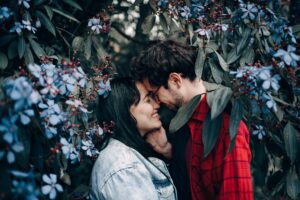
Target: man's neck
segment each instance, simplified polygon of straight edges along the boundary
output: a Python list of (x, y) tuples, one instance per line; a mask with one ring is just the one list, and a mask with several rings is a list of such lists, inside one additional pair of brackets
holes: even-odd
[(187, 87), (185, 96), (184, 100), (184, 104), (187, 104), (191, 99), (197, 95), (198, 95), (206, 93), (206, 90), (202, 80), (201, 79), (197, 79), (192, 82), (188, 80), (184, 80), (187, 81), (186, 84)]

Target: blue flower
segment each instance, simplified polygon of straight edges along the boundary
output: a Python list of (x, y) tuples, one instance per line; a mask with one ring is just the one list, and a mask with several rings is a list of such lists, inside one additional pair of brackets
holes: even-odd
[(91, 18), (90, 20), (89, 18), (88, 27), (92, 27), (91, 28), (92, 31), (97, 33), (98, 34), (100, 33), (103, 27), (101, 24), (101, 20), (98, 18)]
[(266, 93), (264, 93), (262, 97), (264, 101), (265, 101), (267, 106), (269, 109), (273, 109), (274, 112), (277, 112), (277, 107), (275, 102), (270, 94)]
[(14, 116), (5, 117), (1, 119), (0, 130), (1, 133), (3, 133), (3, 138), (8, 144), (12, 144), (12, 143), (14, 140), (17, 141), (18, 126), (16, 125), (16, 121), (18, 118), (18, 116), (16, 115), (12, 115)]
[(191, 9), (191, 15), (194, 17), (198, 17), (196, 18), (200, 19), (204, 18), (204, 8), (201, 4), (200, 2), (196, 2), (192, 4)]
[(182, 17), (186, 19), (187, 21), (191, 16), (190, 8), (186, 6), (182, 7), (179, 8), (179, 9), (181, 13), (180, 13)]
[(162, 8), (167, 8), (168, 4), (168, 0), (158, 0), (158, 1), (157, 5)]
[(22, 143), (17, 143), (13, 144), (7, 145), (7, 148), (3, 151), (0, 150), (0, 159), (1, 161), (5, 154), (6, 151), (6, 157), (9, 164), (14, 163), (15, 161), (15, 153), (18, 153), (23, 151), (24, 149), (24, 147)]
[(15, 24), (13, 28), (11, 28), (9, 32), (15, 32), (19, 35), (21, 35), (23, 27), (23, 25), (19, 22), (15, 22)]
[(99, 83), (99, 86), (98, 95), (101, 95), (99, 96), (103, 95), (105, 99), (108, 95), (109, 93), (109, 92), (111, 89), (110, 85), (110, 81), (108, 79), (105, 83), (102, 79)]
[(80, 85), (80, 87), (84, 88), (86, 84), (86, 79), (87, 79), (86, 75), (82, 69), (81, 67), (76, 67), (78, 68), (74, 68), (72, 71), (72, 74), (76, 79), (77, 80), (79, 85)]
[(9, 80), (5, 82), (3, 87), (6, 95), (12, 100), (14, 101), (14, 110), (18, 112), (19, 111), (26, 109), (32, 106), (32, 104), (37, 104), (40, 100), (41, 96), (37, 93), (39, 92), (34, 91), (30, 82), (28, 82), (27, 78), (23, 77), (18, 78), (14, 80), (10, 79)]
[(63, 121), (63, 117), (62, 117), (60, 108), (58, 104), (55, 104), (54, 100), (49, 100), (48, 99), (47, 104), (42, 103), (38, 104), (39, 108), (43, 109), (45, 110), (41, 112), (40, 117), (45, 118), (47, 118), (50, 125), (54, 126)]
[(260, 75), (258, 75), (261, 80), (263, 80), (263, 84), (262, 85), (263, 89), (267, 90), (271, 87), (276, 91), (278, 91), (280, 87), (278, 81), (281, 79), (279, 75), (277, 75), (271, 76), (271, 74), (270, 70), (266, 69), (264, 70), (263, 70), (258, 74)]
[(28, 20), (22, 20), (23, 28), (28, 30), (29, 31), (33, 32), (35, 35), (36, 29), (36, 28), (32, 26), (30, 21)]
[(258, 9), (255, 4), (250, 4), (244, 5), (246, 4), (241, 4), (241, 10), (243, 14), (242, 17), (244, 19), (248, 19), (253, 20), (257, 17), (258, 11)]
[(57, 195), (57, 191), (59, 192), (63, 192), (63, 187), (59, 184), (57, 182), (57, 175), (53, 174), (49, 174), (49, 176), (45, 174), (42, 177), (43, 180), (46, 185), (42, 186), (41, 190), (44, 195), (49, 195), (50, 200), (51, 199), (55, 199)]
[(296, 50), (296, 48), (290, 45), (288, 45), (287, 51), (283, 50), (284, 49), (279, 49), (274, 55), (274, 57), (280, 57), (286, 64), (290, 66), (297, 67), (297, 61), (300, 61), (300, 56), (294, 53)]
[(47, 78), (46, 76), (46, 87), (45, 87), (39, 92), (44, 95), (45, 95), (49, 94), (51, 98), (52, 97), (56, 97), (58, 95), (59, 91), (59, 90), (56, 85), (55, 86), (54, 80), (53, 78), (48, 76)]
[(254, 126), (256, 127), (256, 130), (253, 131), (252, 134), (258, 137), (259, 140), (262, 140), (265, 135), (266, 137), (266, 133), (263, 126), (259, 125)]
[(30, 8), (29, 1), (31, 0), (18, 0), (18, 5), (22, 5), (26, 8), (29, 9)]
[(1, 8), (0, 6), (0, 22), (6, 20), (4, 19), (8, 19), (12, 14), (12, 13), (8, 7), (3, 7)]
[(76, 111), (77, 109), (81, 111), (82, 112), (87, 113), (88, 111), (85, 107), (83, 103), (82, 104), (81, 100), (77, 100), (75, 99), (74, 101), (70, 100), (67, 100), (66, 103), (67, 104), (71, 106), (73, 111)]
[(73, 92), (75, 88), (76, 81), (74, 77), (69, 74), (64, 74), (62, 77), (62, 83), (60, 87), (59, 88), (60, 94), (65, 95), (63, 94), (67, 94), (67, 95)]
[(94, 157), (98, 155), (99, 153), (99, 152), (95, 147), (95, 146), (91, 140), (82, 140), (82, 148), (86, 153), (86, 155), (90, 157)]
[(13, 180), (12, 183), (13, 187), (11, 191), (12, 191), (14, 198), (15, 199), (34, 200), (38, 200), (37, 195), (38, 195), (38, 191), (37, 191), (35, 182), (34, 178), (34, 174), (32, 171), (28, 172), (24, 172), (13, 170), (12, 169), (11, 174), (13, 174), (16, 178), (17, 176), (17, 180)]
[(74, 144), (68, 142), (65, 138), (61, 138), (60, 141), (60, 142), (62, 145), (61, 149), (63, 154), (64, 154), (67, 159), (70, 159), (72, 164), (73, 164), (80, 160), (80, 155), (76, 149), (76, 146), (75, 148)]

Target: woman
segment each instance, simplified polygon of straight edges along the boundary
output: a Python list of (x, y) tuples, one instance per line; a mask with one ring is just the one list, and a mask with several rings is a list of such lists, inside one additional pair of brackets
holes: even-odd
[(176, 191), (165, 164), (160, 158), (162, 158), (161, 154), (170, 158), (171, 147), (167, 140), (164, 130), (161, 127), (161, 122), (157, 110), (159, 106), (149, 95), (142, 83), (136, 82), (128, 78), (116, 78), (111, 81), (111, 86), (112, 90), (107, 98), (100, 97), (97, 110), (98, 120), (100, 122), (114, 120), (115, 126), (112, 136), (105, 139), (104, 145), (93, 167), (91, 178), (91, 199), (135, 200), (177, 199)]

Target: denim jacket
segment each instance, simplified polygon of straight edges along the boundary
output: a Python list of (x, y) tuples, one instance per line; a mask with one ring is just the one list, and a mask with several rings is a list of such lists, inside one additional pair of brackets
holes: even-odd
[(94, 165), (91, 176), (91, 187), (90, 196), (92, 200), (112, 199), (113, 200), (176, 200), (177, 196), (175, 187), (172, 181), (166, 166), (164, 162), (156, 158), (145, 159), (140, 153), (117, 140), (111, 139), (107, 147), (101, 151)]

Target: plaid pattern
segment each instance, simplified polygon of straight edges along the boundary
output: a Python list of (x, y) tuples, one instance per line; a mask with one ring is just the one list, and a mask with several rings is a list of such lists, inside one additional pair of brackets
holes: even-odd
[(245, 124), (241, 122), (237, 133), (235, 146), (230, 154), (227, 153), (230, 145), (229, 126), (229, 115), (224, 113), (222, 115), (223, 121), (220, 135), (214, 148), (210, 154), (205, 158), (203, 158), (203, 153), (202, 130), (204, 121), (209, 108), (206, 100), (206, 96), (204, 96), (188, 123), (191, 134), (191, 138), (188, 143), (187, 148), (188, 163), (187, 163), (190, 179), (191, 191), (193, 200), (253, 200), (253, 196), (252, 181), (250, 169), (251, 153), (249, 145), (250, 139), (249, 132)]

